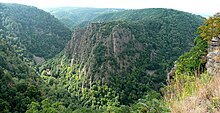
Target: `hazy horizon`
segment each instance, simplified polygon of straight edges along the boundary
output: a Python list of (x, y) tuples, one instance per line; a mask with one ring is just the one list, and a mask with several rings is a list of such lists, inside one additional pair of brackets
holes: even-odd
[(115, 8), (130, 9), (134, 9), (153, 8), (166, 8), (178, 10), (195, 14), (201, 15), (206, 17), (211, 16), (220, 11), (220, 7), (217, 5), (220, 4), (220, 0), (212, 0), (210, 3), (210, 0), (193, 0), (195, 1), (187, 0), (183, 0), (179, 1), (175, 0), (129, 0), (81, 0), (47, 0), (45, 3), (45, 0), (0, 0), (1, 3), (16, 3), (21, 4), (38, 7), (38, 8), (43, 9), (51, 8), (66, 7), (79, 7), (102, 8)]

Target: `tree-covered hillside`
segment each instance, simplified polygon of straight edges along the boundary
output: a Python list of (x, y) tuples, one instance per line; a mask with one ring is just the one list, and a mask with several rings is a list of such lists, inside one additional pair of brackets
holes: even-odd
[[(182, 21), (183, 23), (185, 19), (188, 19), (192, 21), (193, 23), (193, 20), (201, 19), (201, 16), (196, 15), (180, 11), (174, 10), (174, 9), (156, 8), (147, 8), (149, 9), (145, 9), (133, 10), (134, 9), (128, 10), (117, 12), (109, 13), (101, 15), (94, 19), (92, 20), (95, 22), (102, 22), (117, 21), (121, 21), (125, 20), (130, 21), (147, 20), (152, 20), (157, 19), (155, 20), (161, 19), (159, 20), (167, 19), (169, 22), (171, 17), (172, 19), (176, 20), (174, 22), (180, 19), (182, 19), (181, 23)], [(195, 22), (197, 23), (196, 20)], [(178, 22), (180, 22), (179, 20)]]
[(33, 62), (29, 57), (28, 52), (23, 48), (17, 45), (13, 44), (7, 39), (1, 37), (0, 40), (0, 111), (1, 113), (16, 112), (24, 112), (27, 110), (27, 106), (32, 102), (30, 101), (36, 101), (40, 100), (40, 91), (38, 91), (36, 83), (36, 76), (35, 70), (30, 66), (34, 63)]
[[(171, 68), (174, 61), (177, 60), (178, 56), (189, 50), (193, 46), (193, 41), (196, 36), (195, 32), (197, 28), (202, 22), (202, 17), (179, 11), (168, 9), (145, 9), (141, 10), (131, 10), (109, 14), (109, 18), (108, 18), (102, 18), (104, 22), (98, 23), (92, 23), (85, 28), (79, 30), (75, 30), (73, 36), (64, 51), (65, 55), (69, 60), (69, 64), (79, 64), (80, 73), (79, 74), (81, 77), (80, 82), (82, 91), (87, 89), (92, 90), (92, 85), (106, 85), (111, 88), (119, 94), (119, 102), (122, 104), (129, 104), (134, 102), (153, 89), (158, 91), (158, 90), (166, 80), (166, 73)], [(57, 64), (53, 71), (58, 72), (61, 64)], [(111, 16), (116, 17), (111, 20)]]
[[(173, 97), (178, 100), (193, 92), (197, 82), (192, 81), (196, 77), (185, 74), (191, 74), (195, 72), (202, 73), (204, 69), (205, 58), (202, 57), (207, 53), (207, 43), (204, 39), (208, 38), (197, 37), (196, 30), (202, 23), (202, 17), (184, 12), (168, 9), (149, 9), (118, 11), (106, 14), (97, 14), (92, 13), (93, 9), (88, 13), (96, 15), (90, 21), (88, 26), (79, 22), (83, 27), (74, 30), (72, 38), (70, 39), (71, 31), (48, 13), (33, 7), (15, 4), (0, 4), (0, 89), (0, 112), (6, 113), (10, 112), (15, 113), (111, 113), (145, 113), (149, 112), (156, 113), (166, 113), (174, 109), (169, 105), (176, 105), (169, 102)], [(166, 75), (176, 60), (177, 69), (176, 73), (180, 76), (175, 76), (173, 81), (170, 82), (170, 85), (161, 90), (160, 89), (165, 85)], [(200, 27), (200, 34), (205, 37), (205, 31), (217, 27), (209, 22)], [(33, 61), (34, 55), (47, 58), (47, 61), (42, 64), (37, 64)], [(218, 100), (209, 95), (211, 105), (210, 110), (217, 110)], [(93, 12), (108, 12), (107, 9), (99, 10)], [(202, 80), (209, 80), (209, 76), (203, 76)], [(193, 45), (193, 39), (196, 46), (186, 53)], [(165, 99), (162, 98), (161, 91), (165, 92)], [(81, 18), (88, 18), (87, 13), (83, 16)], [(184, 87), (178, 87), (181, 83)], [(190, 88), (188, 84), (194, 84)], [(177, 59), (182, 53), (184, 55)], [(206, 24), (211, 24), (207, 28)], [(209, 93), (213, 95), (218, 93)]]
[(83, 25), (88, 24), (88, 22), (99, 16), (103, 14), (115, 12), (122, 11), (125, 9), (119, 9), (103, 8), (85, 8), (69, 7), (62, 7), (60, 8), (56, 8), (44, 9), (49, 12), (56, 17), (68, 27), (71, 28), (73, 28), (77, 26), (85, 26)]
[[(38, 69), (33, 61), (30, 57), (28, 51), (24, 48), (16, 43), (12, 43), (9, 39), (0, 37), (0, 42), (0, 98), (0, 112), (3, 113), (43, 113), (41, 112), (48, 113), (48, 112), (55, 113), (61, 112), (66, 113), (71, 113), (75, 108), (73, 107), (80, 103), (76, 103), (77, 100), (72, 96), (70, 94), (61, 80), (59, 81), (53, 78), (45, 76), (40, 76)], [(72, 108), (67, 108), (69, 106)]]
[(71, 33), (69, 29), (64, 26), (60, 21), (44, 11), (36, 8), (37, 7), (32, 7), (23, 5), (13, 4), (2, 4), (1, 2), (0, 7), (0, 11), (1, 31), (4, 32), (3, 37), (7, 36), (7, 38), (13, 38), (13, 39), (18, 41), (26, 47), (28, 51), (37, 56), (41, 57), (50, 58), (61, 51), (64, 47), (67, 42), (70, 38), (71, 37)]

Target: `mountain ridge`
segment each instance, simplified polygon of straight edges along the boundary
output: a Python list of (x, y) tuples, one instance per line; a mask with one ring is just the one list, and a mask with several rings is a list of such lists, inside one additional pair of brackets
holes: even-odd
[(90, 21), (99, 15), (101, 15), (106, 13), (122, 11), (125, 9), (113, 8), (94, 8), (86, 7), (88, 8), (72, 7), (63, 7), (61, 8), (50, 8), (45, 10), (48, 12), (49, 12), (56, 17), (68, 27), (72, 29), (74, 29), (76, 27), (81, 26), (79, 25), (85, 22), (86, 23)]
[[(166, 70), (170, 69), (174, 61), (177, 60), (178, 56), (189, 50), (193, 45), (193, 41), (196, 36), (194, 33), (199, 25), (202, 23), (202, 17), (193, 15), (188, 13), (187, 14), (178, 11), (167, 9), (167, 16), (166, 13), (166, 9), (149, 9), (151, 17), (147, 15), (142, 15), (147, 9), (143, 10), (135, 10), (131, 12), (127, 11), (126, 16), (121, 15), (116, 12), (116, 16), (113, 15), (113, 19), (109, 18), (105, 21), (105, 17), (103, 22), (97, 22), (91, 23), (86, 27), (74, 30), (73, 36), (64, 50), (63, 55), (67, 56), (71, 62), (79, 64), (79, 73), (83, 79), (81, 84), (82, 90), (85, 88), (91, 89), (91, 87), (99, 81), (103, 84), (107, 84), (115, 90), (118, 91), (121, 96), (120, 100), (123, 104), (127, 104), (143, 96), (141, 93), (151, 89), (158, 90), (164, 82), (166, 78)], [(135, 12), (139, 15), (145, 16), (147, 18), (132, 18), (139, 16), (134, 16)], [(126, 83), (126, 81), (131, 81), (133, 77), (133, 82)], [(131, 88), (125, 88), (127, 86), (131, 86)], [(124, 88), (125, 91), (119, 91)], [(149, 84), (145, 86), (142, 84)], [(135, 92), (139, 93), (140, 95), (136, 94)], [(115, 22), (114, 18), (117, 18)], [(108, 19), (112, 19), (109, 22)], [(154, 12), (150, 11), (157, 10)]]
[[(11, 35), (8, 35), (12, 38), (14, 38), (26, 47), (28, 51), (29, 51), (33, 54), (40, 57), (50, 58), (61, 51), (64, 47), (64, 46), (67, 41), (71, 37), (71, 33), (69, 29), (65, 27), (62, 23), (60, 23), (58, 19), (54, 18), (53, 16), (48, 13), (36, 8), (37, 7), (32, 7), (24, 5), (12, 4), (4, 4), (0, 3), (1, 7), (0, 11), (2, 11), (1, 16), (2, 26), (2, 30), (6, 33)], [(51, 21), (46, 21), (49, 19)]]
[[(193, 86), (185, 85), (183, 91), (187, 92), (179, 93), (181, 88), (179, 83), (194, 84), (194, 76), (185, 75), (196, 72), (200, 73), (204, 71), (203, 67), (205, 62), (202, 55), (206, 54), (207, 43), (200, 37), (194, 33), (202, 23), (203, 17), (187, 13), (170, 9), (154, 9), (132, 10), (111, 13), (106, 14), (88, 22), (84, 22), (74, 29), (72, 37), (67, 38), (71, 35), (71, 31), (59, 21), (49, 14), (32, 7), (16, 5), (8, 6), (0, 5), (0, 12), (2, 7), (4, 14), (0, 14), (0, 34), (0, 70), (0, 112), (27, 112), (25, 113), (58, 112), (70, 113), (107, 112), (125, 113), (136, 112), (168, 112), (173, 111), (167, 103), (170, 95), (183, 97), (192, 92)], [(175, 87), (168, 87), (175, 89), (170, 90), (166, 90), (165, 84), (166, 78), (166, 74), (176, 60), (178, 65), (176, 73), (182, 73), (170, 82), (170, 86), (176, 82)], [(42, 56), (47, 59), (42, 65), (34, 63), (33, 58), (37, 59), (40, 63), (42, 60), (37, 56)], [(43, 51), (49, 49), (48, 44), (59, 46), (56, 52), (52, 51)], [(30, 46), (37, 48), (40, 53), (46, 53), (40, 55), (30, 50)], [(167, 93), (164, 98), (160, 95), (166, 91)], [(17, 10), (21, 8), (26, 11)], [(178, 58), (181, 54), (185, 54), (179, 58)], [(213, 101), (215, 106), (215, 99)]]

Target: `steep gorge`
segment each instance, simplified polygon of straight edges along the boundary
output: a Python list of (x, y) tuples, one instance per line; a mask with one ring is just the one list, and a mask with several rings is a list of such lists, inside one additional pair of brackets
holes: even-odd
[[(192, 47), (194, 38), (196, 36), (194, 33), (203, 20), (195, 15), (168, 9), (149, 9), (150, 11), (154, 11), (162, 10), (162, 13), (158, 13), (158, 16), (153, 13), (150, 18), (147, 17), (140, 20), (139, 19), (130, 21), (130, 16), (123, 20), (97, 23), (92, 23), (84, 28), (75, 30), (71, 39), (64, 50), (64, 54), (69, 60), (71, 64), (79, 64), (79, 74), (82, 81), (81, 87), (82, 89), (86, 88), (91, 89), (94, 84), (98, 84), (99, 82), (103, 85), (106, 84), (120, 93), (121, 97), (120, 100), (123, 104), (127, 104), (143, 96), (144, 92), (150, 91), (150, 89), (157, 90), (165, 83), (167, 71), (170, 69), (173, 63), (179, 56)], [(144, 11), (148, 12), (148, 9), (140, 10), (132, 11), (132, 14), (145, 14)]]
[[(137, 112), (141, 111), (146, 112), (154, 112), (158, 111), (165, 112), (169, 111), (161, 98), (159, 90), (164, 84), (166, 79), (166, 73), (171, 67), (173, 63), (179, 56), (192, 47), (196, 29), (202, 23), (202, 17), (184, 12), (168, 9), (153, 9), (131, 10), (102, 15), (96, 19), (85, 28), (75, 30), (71, 39), (62, 52), (56, 55), (64, 46), (69, 38), (70, 32), (67, 28), (51, 15), (35, 8), (21, 5), (9, 4), (0, 4), (3, 12), (0, 19), (4, 24), (0, 24), (1, 31), (0, 50), (0, 112), (25, 112), (29, 113), (38, 112), (113, 112)], [(37, 56), (48, 58), (57, 55), (40, 66), (32, 62), (33, 58), (40, 62), (43, 60)], [(204, 42), (196, 38), (195, 44)], [(195, 51), (199, 51), (203, 48), (198, 47)]]

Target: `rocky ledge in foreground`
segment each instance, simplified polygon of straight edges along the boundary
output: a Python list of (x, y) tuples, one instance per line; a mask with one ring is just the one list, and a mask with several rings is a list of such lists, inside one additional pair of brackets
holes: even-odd
[(206, 65), (208, 73), (212, 75), (215, 75), (220, 76), (220, 35), (217, 37), (213, 37), (211, 40), (211, 42), (208, 50), (208, 54), (207, 56), (208, 60)]

